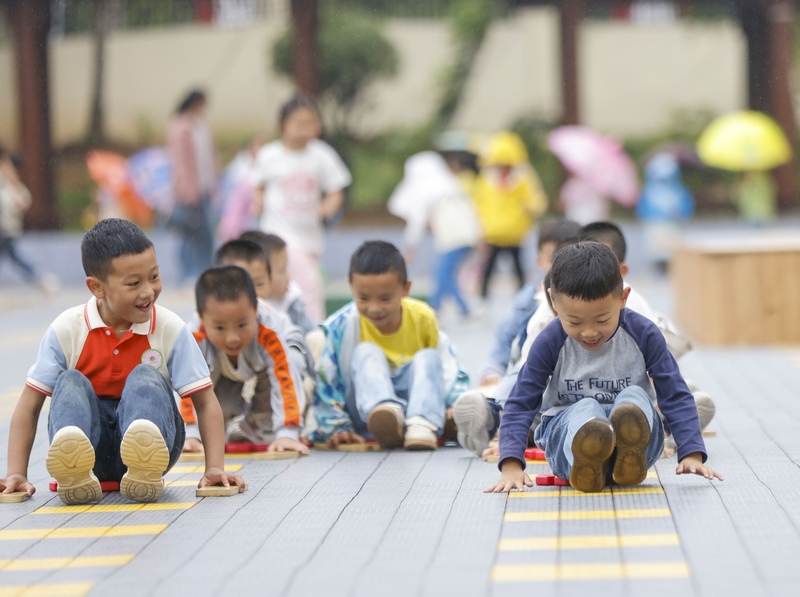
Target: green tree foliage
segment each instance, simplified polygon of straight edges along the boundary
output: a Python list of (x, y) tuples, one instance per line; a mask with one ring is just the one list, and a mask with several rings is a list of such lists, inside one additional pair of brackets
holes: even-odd
[[(398, 71), (399, 59), (395, 49), (382, 33), (377, 19), (355, 11), (326, 11), (321, 15), (318, 34), (317, 68), (320, 99), (331, 104), (334, 109), (332, 126), (340, 133), (347, 133), (357, 109), (363, 107), (367, 87), (376, 80), (393, 77)], [(294, 29), (289, 29), (276, 42), (273, 49), (273, 67), (276, 72), (291, 77), (293, 72)]]

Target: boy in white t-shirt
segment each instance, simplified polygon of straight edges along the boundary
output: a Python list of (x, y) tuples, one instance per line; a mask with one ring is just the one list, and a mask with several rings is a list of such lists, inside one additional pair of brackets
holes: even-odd
[(297, 95), (282, 106), (280, 114), (281, 139), (266, 145), (257, 154), (250, 181), (256, 189), (255, 211), (260, 217), (260, 228), (265, 232), (279, 234), (287, 242), (290, 276), (300, 285), (311, 318), (320, 322), (324, 317), (323, 283), (318, 259), (324, 248), (324, 222), (332, 219), (342, 208), (344, 201), (344, 189), (353, 181), (349, 171), (333, 148), (317, 138), (321, 131), (319, 111), (313, 99)]

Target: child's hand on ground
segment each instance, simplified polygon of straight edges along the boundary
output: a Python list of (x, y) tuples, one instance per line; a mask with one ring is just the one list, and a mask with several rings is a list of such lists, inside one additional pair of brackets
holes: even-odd
[(303, 443), (287, 437), (283, 437), (271, 442), (267, 451), (271, 453), (289, 451), (296, 451), (303, 455), (309, 455), (309, 448)]
[(514, 490), (523, 491), (525, 486), (531, 487), (533, 483), (529, 476), (525, 473), (520, 462), (512, 458), (513, 459), (506, 459), (502, 465), (502, 470), (499, 482), (483, 491), (486, 493), (505, 493)]
[(678, 465), (676, 472), (678, 475), (686, 473), (691, 473), (703, 476), (707, 479), (712, 480), (716, 478), (721, 481), (724, 480), (722, 476), (719, 472), (715, 471), (709, 466), (703, 464), (702, 457), (699, 453), (692, 453), (683, 458)]
[(328, 439), (327, 444), (330, 449), (337, 449), (340, 444), (361, 444), (365, 443), (365, 439), (354, 431), (344, 430), (334, 434)]
[(491, 446), (483, 450), (482, 455), (482, 459), (486, 462), (489, 456), (495, 456), (499, 457), (499, 446)]
[(206, 470), (198, 485), (199, 488), (221, 484), (223, 486), (227, 487), (233, 484), (239, 487), (239, 491), (240, 493), (244, 491), (246, 487), (243, 477), (239, 475), (225, 473), (222, 469), (215, 467), (211, 467), (206, 469)]
[(184, 443), (183, 450), (185, 452), (205, 453), (204, 452), (203, 442), (196, 438), (187, 438)]
[(36, 489), (28, 480), (24, 475), (15, 473), (10, 475), (4, 479), (0, 479), (0, 490), (3, 493), (10, 493), (18, 491), (25, 491), (29, 497), (35, 493)]

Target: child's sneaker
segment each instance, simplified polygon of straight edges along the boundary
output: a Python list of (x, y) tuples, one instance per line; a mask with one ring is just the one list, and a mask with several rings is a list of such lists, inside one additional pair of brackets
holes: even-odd
[(645, 480), (647, 473), (647, 464), (646, 451), (650, 438), (650, 427), (643, 411), (637, 406), (633, 404), (623, 404), (613, 409), (610, 419), (616, 436), (617, 452), (613, 472), (613, 481), (620, 485), (637, 485)]
[(701, 430), (704, 430), (712, 420), (715, 414), (715, 403), (707, 393), (696, 389), (693, 394), (699, 418)]
[(169, 465), (169, 451), (163, 438), (158, 428), (153, 422), (143, 419), (139, 419), (132, 422), (125, 433), (121, 442), (120, 453), (123, 462), (128, 468), (120, 483), (120, 492), (130, 500), (140, 502), (153, 502), (158, 500), (163, 492), (163, 485), (162, 476)]
[(93, 472), (95, 461), (95, 452), (90, 441), (81, 429), (75, 426), (68, 426), (59, 430), (55, 435), (50, 446), (46, 461), (46, 466), (50, 475), (54, 477), (58, 484), (58, 495), (63, 502), (68, 505), (84, 504), (100, 500), (102, 496), (100, 482)]
[(423, 450), (435, 450), (438, 446), (437, 427), (422, 416), (415, 416), (408, 419), (406, 427), (404, 446), (406, 450), (416, 451)]
[(607, 420), (591, 419), (581, 426), (574, 438), (572, 443), (573, 463), (569, 478), (570, 484), (574, 489), (587, 493), (601, 492), (605, 486), (609, 460), (614, 450), (615, 440), (614, 430)]
[(493, 424), (493, 418), (485, 398), (479, 390), (470, 390), (460, 395), (453, 407), (453, 416), (458, 432), (457, 437), (460, 445), (479, 456), (489, 447), (490, 437), (489, 432)]
[(383, 448), (388, 449), (396, 448), (402, 446), (404, 441), (403, 427), (404, 425), (404, 412), (401, 406), (395, 403), (385, 402), (376, 406), (368, 416), (367, 425), (369, 431)]

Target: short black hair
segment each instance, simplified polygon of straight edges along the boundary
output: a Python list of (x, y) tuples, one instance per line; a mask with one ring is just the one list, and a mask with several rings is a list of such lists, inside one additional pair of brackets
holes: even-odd
[(582, 227), (578, 236), (580, 241), (594, 241), (606, 244), (612, 249), (620, 263), (625, 262), (627, 249), (625, 238), (621, 230), (616, 224), (606, 221), (601, 221), (588, 224)]
[(271, 276), (271, 269), (268, 257), (264, 249), (259, 243), (249, 240), (236, 239), (227, 242), (220, 247), (215, 253), (214, 262), (217, 265), (223, 265), (235, 261), (241, 261), (247, 263), (251, 263), (255, 261), (260, 261), (265, 264), (268, 275)]
[(569, 239), (574, 239), (577, 241), (581, 229), (581, 225), (571, 220), (562, 218), (553, 218), (544, 221), (540, 224), (537, 245), (537, 249), (540, 251), (544, 243), (553, 242), (557, 245)]
[(551, 290), (554, 295), (563, 295), (583, 301), (592, 301), (602, 299), (612, 294), (622, 296), (623, 282), (618, 261), (613, 251), (604, 244), (593, 241), (582, 241), (578, 243), (567, 246), (557, 252), (550, 272)]
[(281, 129), (286, 121), (293, 112), (300, 109), (311, 109), (316, 115), (321, 124), (322, 119), (318, 103), (313, 97), (305, 95), (299, 94), (292, 97), (281, 106), (279, 114), (279, 125)]
[(182, 114), (189, 110), (199, 103), (203, 103), (207, 101), (207, 97), (204, 91), (200, 89), (193, 89), (186, 94), (179, 104), (176, 110), (177, 114)]
[(395, 245), (386, 241), (378, 240), (371, 240), (363, 243), (353, 254), (350, 261), (348, 280), (352, 278), (353, 274), (381, 274), (395, 271), (401, 283), (405, 285), (408, 279), (405, 261), (402, 255)]
[(233, 301), (237, 300), (240, 296), (245, 295), (252, 306), (257, 309), (258, 301), (256, 291), (252, 278), (243, 268), (231, 265), (225, 265), (211, 268), (204, 271), (197, 280), (195, 287), (196, 306), (198, 313), (202, 314), (205, 310), (208, 299), (213, 298), (220, 302)]
[(128, 255), (138, 255), (143, 253), (153, 246), (152, 242), (146, 235), (139, 226), (130, 221), (118, 218), (109, 218), (98, 221), (83, 237), (81, 243), (81, 256), (83, 268), (87, 277), (95, 277), (105, 282), (112, 269), (112, 260), (118, 257)]
[(250, 230), (241, 234), (239, 239), (254, 242), (260, 245), (269, 261), (273, 253), (285, 250), (287, 246), (286, 242), (278, 235), (266, 233), (259, 230)]

